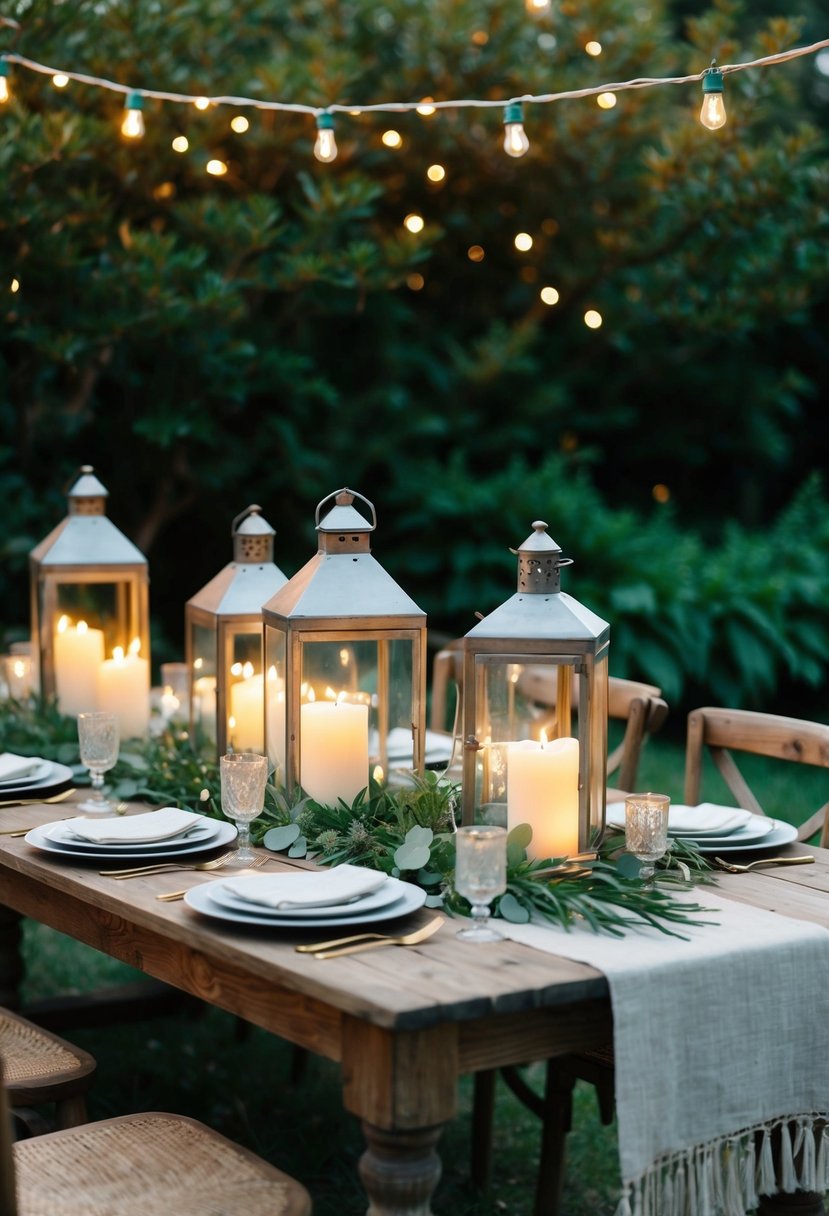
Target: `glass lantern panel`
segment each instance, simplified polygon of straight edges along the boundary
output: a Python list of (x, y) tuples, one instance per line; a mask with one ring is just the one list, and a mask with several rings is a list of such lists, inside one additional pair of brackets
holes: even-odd
[(408, 638), (364, 639), (341, 637), (334, 640), (304, 641), (302, 653), (301, 698), (303, 703), (314, 701), (341, 701), (367, 706), (369, 733), (369, 768), (378, 779), (387, 778), (392, 767), (412, 767), (413, 677), (413, 641)]
[(517, 660), (515, 655), (475, 655), (475, 699), (476, 713), (475, 736), (478, 741), (475, 771), (475, 799), (479, 818), (486, 822), (506, 823), (508, 744), (526, 740), (541, 741), (578, 735), (578, 723), (574, 713), (573, 680), (574, 669), (572, 665), (541, 656)]
[[(58, 629), (58, 623), (64, 617), (69, 628), (75, 627), (83, 621), (89, 629), (99, 630), (102, 634), (105, 657), (112, 657), (115, 647), (120, 647), (126, 652), (139, 634), (138, 623), (131, 620), (129, 584), (125, 582), (97, 582), (58, 582), (54, 584), (55, 591), (53, 629)], [(41, 619), (46, 620), (45, 612)]]
[(217, 739), (217, 637), (215, 629), (201, 624), (193, 624), (191, 637), (193, 670), (192, 675), (192, 717), (197, 747), (204, 743), (211, 743), (215, 746)]
[(247, 628), (235, 630), (227, 636), (227, 728), (226, 735), (228, 743), (235, 751), (263, 752), (265, 735), (264, 718), (264, 684), (262, 670), (262, 628), (260, 624), (253, 624)]
[[(588, 766), (585, 774), (587, 831), (583, 836), (586, 848), (597, 847), (604, 832), (606, 795), (606, 762), (608, 743), (608, 653), (595, 662), (593, 685), (593, 702), (591, 706), (586, 727), (587, 733), (587, 747), (585, 761)], [(583, 674), (580, 678), (579, 687), (585, 690), (581, 695), (586, 696), (587, 675)]]
[(286, 685), (287, 634), (267, 627), (265, 633), (265, 712), (266, 752), (273, 767), (273, 781), (279, 787), (287, 787)]

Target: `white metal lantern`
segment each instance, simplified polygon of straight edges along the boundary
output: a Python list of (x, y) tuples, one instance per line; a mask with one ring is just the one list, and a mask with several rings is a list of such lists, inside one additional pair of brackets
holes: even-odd
[[(518, 588), (516, 594), (474, 626), (463, 639), (463, 819), (467, 824), (481, 818), (506, 821), (509, 828), (528, 822), (534, 829), (530, 855), (541, 858), (569, 856), (596, 847), (604, 831), (607, 759), (609, 625), (560, 589), (560, 569), (572, 563), (547, 533), (547, 524), (537, 520), (530, 536), (518, 550)], [(540, 681), (548, 689), (543, 721), (537, 694)]]
[[(265, 605), (266, 703), (266, 743), (277, 783), (292, 791), (299, 787), (317, 801), (334, 806), (341, 800), (350, 805), (372, 777), (392, 780), (395, 768), (422, 771), (425, 726), (426, 616), (370, 554), (370, 535), (377, 525), (374, 505), (346, 487), (318, 503), (315, 521), (320, 543), (318, 553)], [(352, 505), (357, 498), (369, 510), (369, 521)]]
[(119, 714), (122, 737), (140, 737), (147, 733), (149, 721), (150, 659), (148, 601), (148, 563), (144, 556), (105, 515), (108, 492), (89, 466), (83, 466), (68, 492), (68, 516), (30, 553), (31, 623), (42, 695), (56, 698), (61, 712), (70, 715), (92, 709), (107, 709)]
[(263, 605), (288, 581), (285, 575), (273, 562), (274, 530), (261, 515), (261, 507), (253, 504), (236, 517), (232, 524), (233, 559), (185, 605), (186, 659), (189, 676), (190, 728), (193, 741), (221, 754), (229, 749), (264, 753)]

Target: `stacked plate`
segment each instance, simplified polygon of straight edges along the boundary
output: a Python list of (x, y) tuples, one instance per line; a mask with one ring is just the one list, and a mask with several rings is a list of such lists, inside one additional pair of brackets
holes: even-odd
[[(738, 808), (702, 803), (696, 806), (670, 805), (668, 836), (692, 842), (703, 853), (743, 852), (778, 847), (797, 839), (797, 829), (790, 824)], [(623, 831), (625, 824), (625, 802), (613, 802), (607, 806), (607, 824)]]
[(71, 785), (73, 777), (72, 769), (65, 765), (39, 757), (26, 757), (6, 752), (0, 754), (0, 802), (42, 797), (46, 798), (63, 791)]
[(31, 830), (25, 837), (27, 843), (50, 854), (77, 861), (151, 863), (155, 861), (174, 861), (226, 845), (236, 838), (237, 832), (235, 825), (172, 807), (165, 807), (158, 810), (124, 817), (87, 819), (81, 817), (52, 822)]
[(185, 897), (185, 903), (199, 913), (235, 924), (298, 929), (354, 925), (387, 921), (409, 914), (422, 906), (426, 897), (422, 889), (383, 874), (346, 863), (326, 870), (273, 874), (244, 875), (220, 879), (192, 888)]

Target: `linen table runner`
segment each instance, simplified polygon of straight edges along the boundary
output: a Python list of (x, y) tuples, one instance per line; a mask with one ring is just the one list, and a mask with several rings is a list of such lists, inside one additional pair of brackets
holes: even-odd
[[(757, 1195), (799, 1189), (822, 1192), (829, 1186), (824, 1122), (829, 1114), (829, 932), (819, 926), (730, 901), (705, 889), (700, 896), (707, 927), (676, 927), (688, 940), (670, 937), (646, 926), (617, 939), (579, 927), (569, 932), (550, 925), (492, 922), (503, 936), (547, 952), (592, 965), (607, 975), (613, 1012), (617, 1126), (623, 1191), (616, 1216), (742, 1216), (757, 1203)], [(770, 1135), (777, 1128), (781, 1138), (779, 1188), (775, 1178)]]

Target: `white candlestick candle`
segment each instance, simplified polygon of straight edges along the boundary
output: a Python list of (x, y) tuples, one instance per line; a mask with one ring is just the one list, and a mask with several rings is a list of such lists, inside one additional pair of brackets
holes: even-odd
[(114, 649), (112, 659), (102, 661), (100, 672), (100, 709), (117, 714), (121, 739), (144, 737), (148, 732), (150, 711), (149, 696), (150, 685), (149, 662), (141, 658), (134, 645), (126, 656), (121, 646)]
[(67, 617), (60, 617), (54, 639), (55, 691), (61, 713), (73, 717), (81, 712), (98, 710), (99, 706), (99, 678), (101, 665), (104, 659), (104, 636), (102, 630), (89, 628), (85, 621), (79, 621), (76, 626), (71, 625)]
[(349, 804), (368, 783), (368, 706), (336, 701), (309, 702), (301, 707), (300, 762), (300, 783), (307, 794), (316, 801), (326, 805), (336, 805), (340, 799)]
[(235, 752), (262, 752), (264, 740), (264, 699), (263, 676), (259, 674), (251, 674), (252, 666), (250, 673), (245, 669), (245, 677), (230, 686), (230, 712), (228, 726), (228, 734)]
[(566, 857), (579, 852), (579, 745), (577, 739), (566, 737), (549, 742), (526, 740), (509, 745), (507, 766), (507, 815), (509, 830), (524, 822), (532, 826), (533, 836), (527, 855), (535, 859)]

